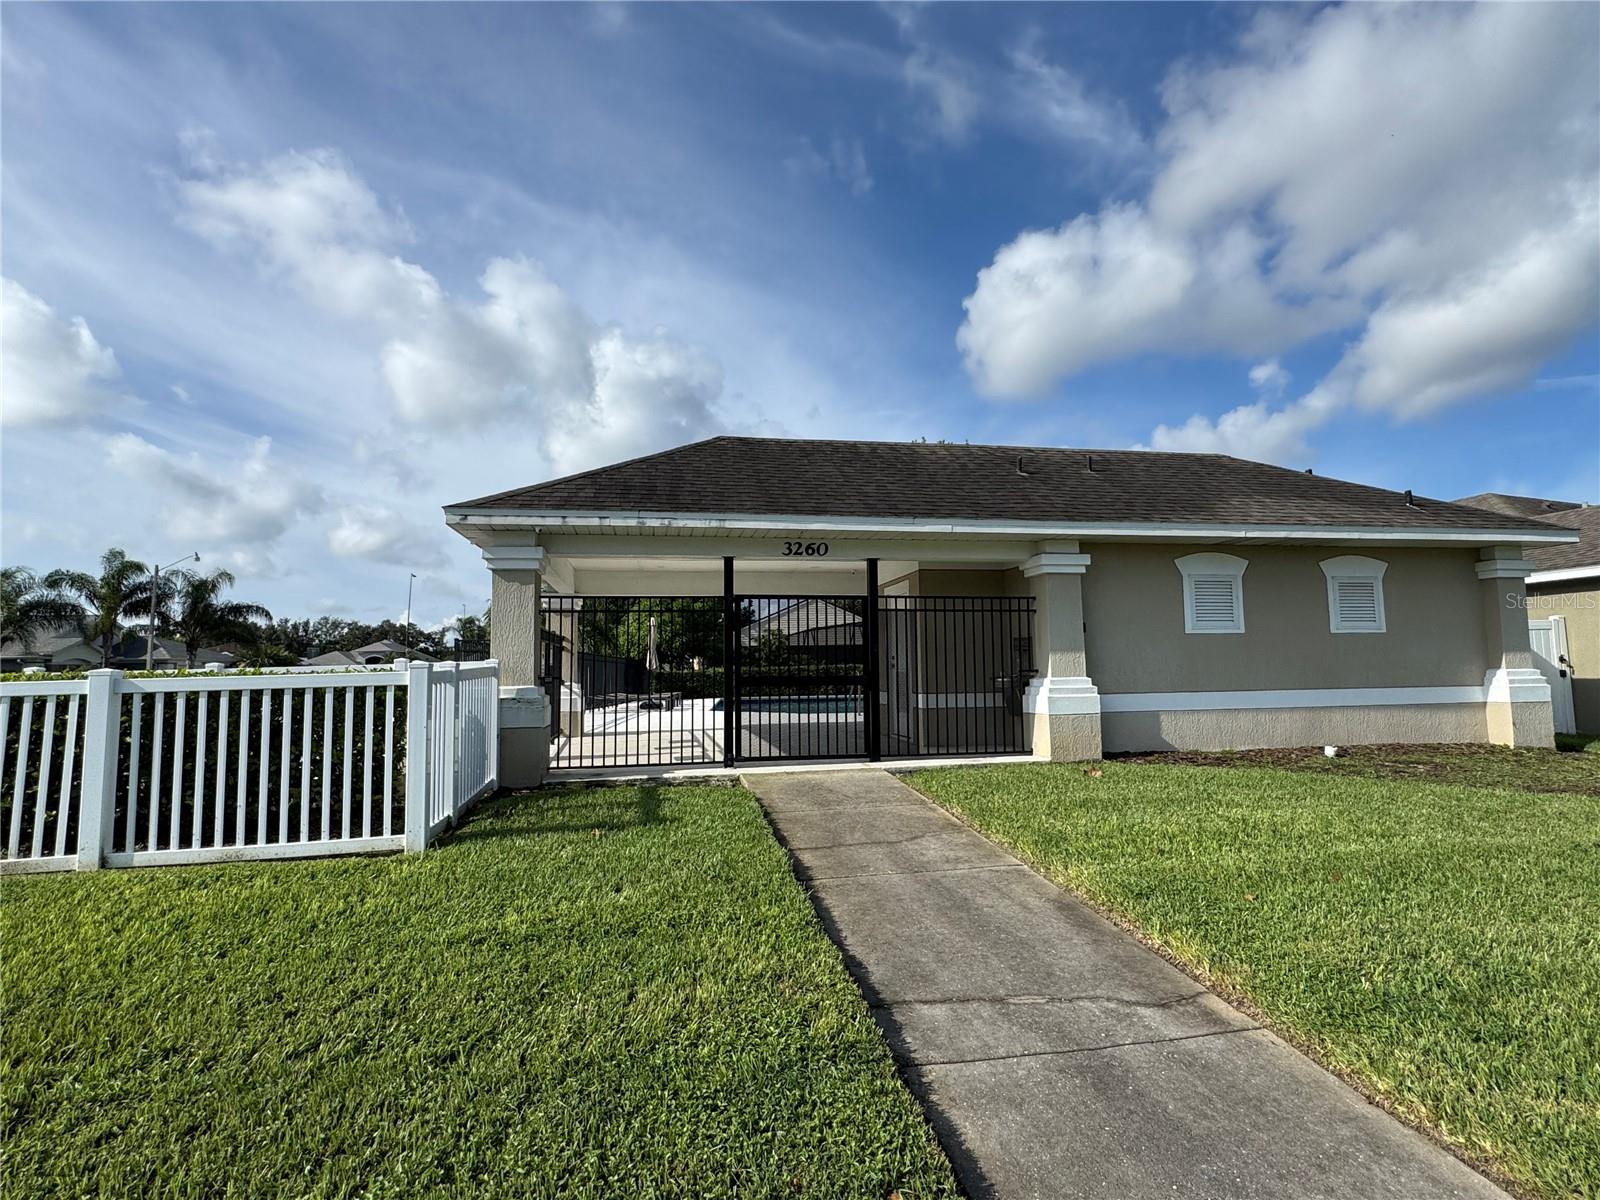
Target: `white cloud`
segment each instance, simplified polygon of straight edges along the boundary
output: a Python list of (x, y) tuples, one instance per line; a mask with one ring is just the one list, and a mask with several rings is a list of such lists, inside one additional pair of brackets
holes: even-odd
[(1031, 37), (1011, 53), (1010, 99), (1006, 107), (1014, 120), (1083, 150), (1092, 150), (1111, 162), (1131, 162), (1146, 155), (1148, 147), (1135, 121), (1122, 105), (1091, 94), (1084, 80), (1065, 66), (1046, 60), (1035, 37)]
[(1258, 393), (1265, 397), (1275, 399), (1282, 395), (1290, 379), (1290, 374), (1281, 364), (1277, 358), (1272, 358), (1253, 365), (1247, 373), (1251, 387)]
[(1052, 231), (1027, 231), (1003, 248), (979, 274), (976, 291), (963, 302), (967, 315), (956, 340), (980, 389), (999, 396), (1037, 393), (1058, 378), (1090, 366), (1147, 350), (1223, 348), (1247, 355), (1265, 352), (1288, 336), (1302, 337), (1336, 324), (1349, 310), (1328, 302), (1286, 307), (1275, 298), (1255, 267), (1263, 248), (1260, 239), (1246, 227), (1230, 227), (1199, 241), (1163, 230), (1138, 204), (1111, 205), (1096, 215), (1083, 215)]
[(81, 316), (63, 320), (48, 304), (13, 280), (0, 277), (0, 369), (3, 373), (3, 424), (18, 427), (56, 425), (77, 422), (104, 413), (123, 399), (114, 389), (121, 375), (113, 350), (99, 343)]
[(1162, 94), (1168, 117), (1156, 141), (1160, 164), (1146, 201), (1111, 205), (1050, 230), (1023, 232), (980, 272), (957, 340), (974, 381), (992, 395), (1032, 394), (1085, 367), (1142, 351), (1274, 355), (1316, 334), (1354, 325), (1361, 330), (1343, 359), (1311, 396), (1275, 412), (1261, 402), (1158, 431), (1155, 438), (1298, 453), (1307, 432), (1351, 404), (1409, 419), (1474, 395), (1524, 384), (1546, 358), (1593, 324), (1600, 309), (1600, 215), (1595, 182), (1600, 166), (1600, 124), (1593, 93), (1600, 22), (1594, 9), (1577, 6), (1344, 6), (1301, 21), (1270, 11), (1255, 19), (1230, 62), (1183, 66), (1170, 74)]
[(902, 75), (906, 86), (926, 102), (928, 120), (939, 136), (949, 142), (959, 144), (967, 139), (979, 115), (980, 98), (969, 68), (958, 58), (921, 45), (904, 60)]
[(1310, 455), (1306, 437), (1327, 422), (1336, 410), (1340, 399), (1331, 390), (1317, 389), (1285, 408), (1275, 410), (1264, 400), (1235, 408), (1214, 421), (1197, 414), (1180, 426), (1160, 425), (1153, 431), (1149, 449), (1223, 454), (1284, 465), (1303, 463)]
[(330, 550), (338, 556), (418, 569), (439, 569), (448, 565), (448, 559), (438, 544), (439, 533), (435, 530), (423, 530), (388, 507), (369, 505), (352, 505), (339, 509), (338, 523), (328, 531), (327, 541)]
[[(422, 429), (482, 433), (500, 421), (530, 421), (545, 434), (552, 466), (559, 470), (592, 463), (594, 444), (629, 443), (655, 449), (664, 430), (681, 431), (683, 438), (701, 437), (725, 425), (715, 406), (722, 386), (720, 368), (707, 369), (705, 354), (676, 344), (661, 333), (642, 343), (592, 320), (537, 264), (524, 258), (492, 257), (478, 280), (484, 299), (474, 302), (451, 296), (428, 271), (392, 252), (412, 235), (403, 217), (386, 209), (367, 185), (333, 150), (286, 154), (251, 169), (235, 169), (181, 183), (184, 224), (218, 246), (245, 249), (327, 311), (373, 329), (379, 335), (378, 370), (399, 421)], [(603, 373), (629, 361), (650, 363), (649, 369), (627, 372), (628, 387), (604, 386)]]
[(273, 460), (270, 437), (257, 438), (239, 459), (232, 461), (206, 460), (196, 453), (180, 455), (157, 446), (130, 432), (111, 437), (106, 444), (107, 460), (113, 468), (151, 489), (160, 499), (161, 522), (167, 534), (181, 543), (242, 553), (271, 546), (288, 530), (298, 516), (318, 511), (324, 504), (320, 489), (304, 481), (281, 462)]
[(826, 155), (808, 138), (802, 140), (796, 152), (784, 160), (785, 167), (794, 175), (837, 180), (857, 197), (864, 196), (872, 190), (874, 182), (866, 157), (863, 144), (860, 139), (834, 136)]

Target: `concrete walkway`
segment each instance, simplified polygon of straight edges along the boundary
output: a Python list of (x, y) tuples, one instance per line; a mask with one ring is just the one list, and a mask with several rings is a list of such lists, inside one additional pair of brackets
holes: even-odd
[(1504, 1198), (1505, 1194), (1425, 1138), (1400, 1124), (1117, 928), (881, 770), (746, 777), (784, 843), (970, 1194), (976, 1197), (1208, 1198), (1214, 1200)]

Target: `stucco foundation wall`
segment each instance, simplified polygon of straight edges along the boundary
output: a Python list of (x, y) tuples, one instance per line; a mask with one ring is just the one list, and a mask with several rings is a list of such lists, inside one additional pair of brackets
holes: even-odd
[(1600, 589), (1566, 591), (1550, 587), (1531, 587), (1526, 601), (1530, 620), (1558, 616), (1565, 618), (1569, 657), (1573, 666), (1572, 689), (1575, 724), (1579, 732), (1600, 734)]
[(1033, 721), (1032, 754), (1059, 762), (1092, 760), (1101, 758), (1103, 753), (1102, 730), (1102, 719), (1099, 715), (1079, 714), (1048, 714), (1040, 712), (1026, 716)]
[[(1481, 685), (1490, 664), (1485, 642), (1482, 589), (1474, 571), (1475, 550), (1376, 549), (1360, 551), (1388, 563), (1384, 587), (1387, 632), (1379, 634), (1330, 633), (1326, 582), (1320, 560), (1353, 551), (1335, 547), (1142, 545), (1098, 543), (1082, 547), (1093, 557), (1083, 582), (1088, 672), (1102, 693), (1264, 690), (1327, 688)], [(1185, 633), (1182, 578), (1174, 559), (1199, 550), (1220, 549), (1249, 560), (1243, 579), (1244, 634), (1191, 634)]]
[(1417, 742), (1484, 742), (1489, 738), (1484, 704), (1440, 704), (1436, 705), (1158, 711), (1101, 714), (1101, 737), (1107, 753), (1158, 750), (1211, 750)]

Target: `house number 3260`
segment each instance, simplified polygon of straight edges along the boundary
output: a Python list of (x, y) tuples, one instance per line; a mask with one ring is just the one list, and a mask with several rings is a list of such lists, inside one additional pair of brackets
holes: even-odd
[(827, 555), (829, 548), (827, 542), (814, 542), (784, 541), (782, 552), (784, 556), (799, 556), (818, 557)]

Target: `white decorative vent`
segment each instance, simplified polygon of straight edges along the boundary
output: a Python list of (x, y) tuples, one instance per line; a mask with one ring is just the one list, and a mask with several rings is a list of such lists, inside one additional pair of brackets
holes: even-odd
[(1247, 560), (1233, 555), (1218, 553), (1199, 553), (1178, 558), (1175, 563), (1183, 575), (1185, 627), (1187, 633), (1244, 633), (1244, 614), (1242, 590), (1242, 577), (1248, 565)]
[(1324, 560), (1319, 564), (1327, 579), (1330, 631), (1336, 633), (1381, 633), (1386, 631), (1382, 580), (1388, 564), (1380, 560), (1361, 556), (1346, 555)]

